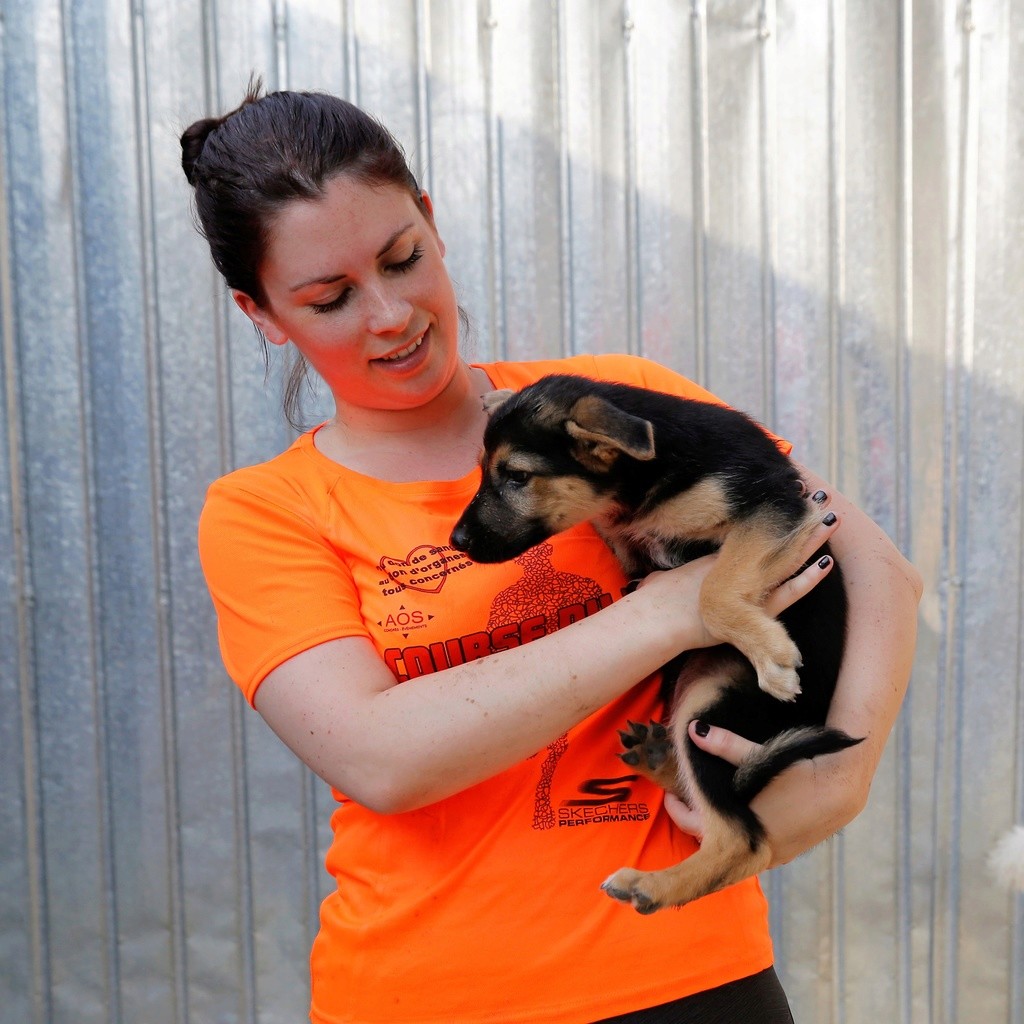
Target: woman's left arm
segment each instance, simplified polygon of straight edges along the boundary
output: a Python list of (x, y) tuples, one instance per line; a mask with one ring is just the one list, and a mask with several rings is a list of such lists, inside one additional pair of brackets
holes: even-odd
[[(884, 532), (863, 512), (810, 471), (800, 467), (811, 493), (821, 488), (828, 496), (826, 506), (838, 514), (841, 526), (829, 542), (844, 577), (848, 598), (848, 627), (845, 654), (828, 718), (829, 723), (865, 741), (845, 751), (797, 764), (773, 782), (751, 803), (767, 828), (775, 858), (771, 866), (786, 863), (834, 834), (864, 809), (872, 781), (907, 688), (915, 650), (918, 607), (923, 589), (919, 573), (899, 552)], [(738, 765), (755, 744), (723, 729), (712, 728), (705, 737), (699, 736), (691, 722), (690, 735), (701, 748)], [(682, 829), (699, 835), (700, 818), (675, 797), (666, 796), (666, 809)]]

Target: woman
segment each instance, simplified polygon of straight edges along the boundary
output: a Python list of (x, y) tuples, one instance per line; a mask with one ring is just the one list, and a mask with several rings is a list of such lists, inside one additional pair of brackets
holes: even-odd
[[(612, 355), (533, 363), (466, 364), (458, 354), (459, 314), (429, 196), (420, 191), (391, 135), (359, 110), (334, 96), (250, 91), (241, 107), (224, 117), (196, 122), (182, 136), (183, 164), (212, 254), (238, 305), (272, 345), (292, 345), (331, 389), (336, 415), (269, 462), (233, 473), (211, 486), (200, 526), (200, 548), (228, 672), (281, 739), (335, 790), (334, 839), (326, 863), (338, 886), (324, 902), (311, 960), (313, 1022), (435, 1022), (750, 1021), (792, 1020), (774, 972), (764, 899), (754, 878), (673, 912), (645, 919), (603, 897), (597, 886), (622, 864), (652, 867), (678, 861), (699, 842), (700, 822), (688, 808), (631, 774), (617, 758), (615, 732), (628, 721), (659, 717), (657, 686), (646, 678), (678, 652), (712, 644), (695, 603), (708, 558), (651, 577), (630, 594), (616, 562), (588, 525), (569, 530), (508, 565), (476, 566), (447, 545), (452, 524), (475, 490), (484, 417), (481, 396), (499, 387), (517, 388), (554, 369), (617, 379), (714, 401), (695, 385), (645, 360)], [(830, 506), (845, 524), (834, 538), (850, 596), (849, 650), (831, 715), (836, 725), (868, 740), (854, 749), (792, 769), (763, 792), (755, 804), (785, 862), (832, 834), (861, 810), (910, 673), (919, 585), (916, 575), (872, 522), (835, 493)], [(737, 762), (751, 746), (740, 737), (692, 724), (691, 733), (703, 748)], [(812, 587), (828, 566), (814, 566), (775, 591), (769, 605), (776, 613)], [(830, 515), (815, 545), (837, 529)]]

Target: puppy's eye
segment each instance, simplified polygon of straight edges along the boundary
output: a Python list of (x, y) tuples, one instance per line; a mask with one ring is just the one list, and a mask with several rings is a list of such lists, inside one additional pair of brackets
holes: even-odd
[(507, 469), (505, 474), (507, 481), (516, 486), (523, 486), (529, 481), (531, 474), (524, 470), (519, 470)]

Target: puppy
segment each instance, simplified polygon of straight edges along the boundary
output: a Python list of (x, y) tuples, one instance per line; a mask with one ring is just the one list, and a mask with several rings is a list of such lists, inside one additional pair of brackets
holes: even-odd
[[(451, 544), (478, 562), (504, 562), (568, 527), (589, 519), (611, 547), (630, 579), (675, 566), (716, 549), (720, 554), (701, 587), (700, 610), (708, 629), (728, 645), (684, 655), (665, 668), (665, 681), (674, 691), (669, 725), (627, 723), (622, 760), (704, 812), (705, 830), (700, 849), (678, 865), (650, 873), (621, 868), (602, 885), (607, 894), (645, 913), (681, 905), (762, 871), (773, 859), (764, 827), (748, 804), (769, 781), (798, 760), (838, 751), (861, 741), (824, 725), (844, 650), (846, 595), (837, 565), (810, 594), (775, 619), (763, 610), (766, 594), (793, 570), (793, 558), (821, 523), (821, 511), (805, 499), (797, 468), (755, 422), (738, 411), (627, 385), (600, 382), (577, 376), (551, 375), (518, 392), (496, 392), (486, 398), (490, 418), (485, 431), (481, 486), (452, 531)], [(763, 744), (757, 754), (738, 768), (700, 750), (688, 737), (687, 725), (695, 717)]]

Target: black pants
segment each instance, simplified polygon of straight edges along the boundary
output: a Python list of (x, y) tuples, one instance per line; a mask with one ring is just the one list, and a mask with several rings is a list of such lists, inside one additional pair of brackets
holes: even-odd
[(793, 1018), (782, 986), (773, 967), (762, 972), (695, 995), (655, 1007), (605, 1019), (595, 1024), (793, 1024)]

